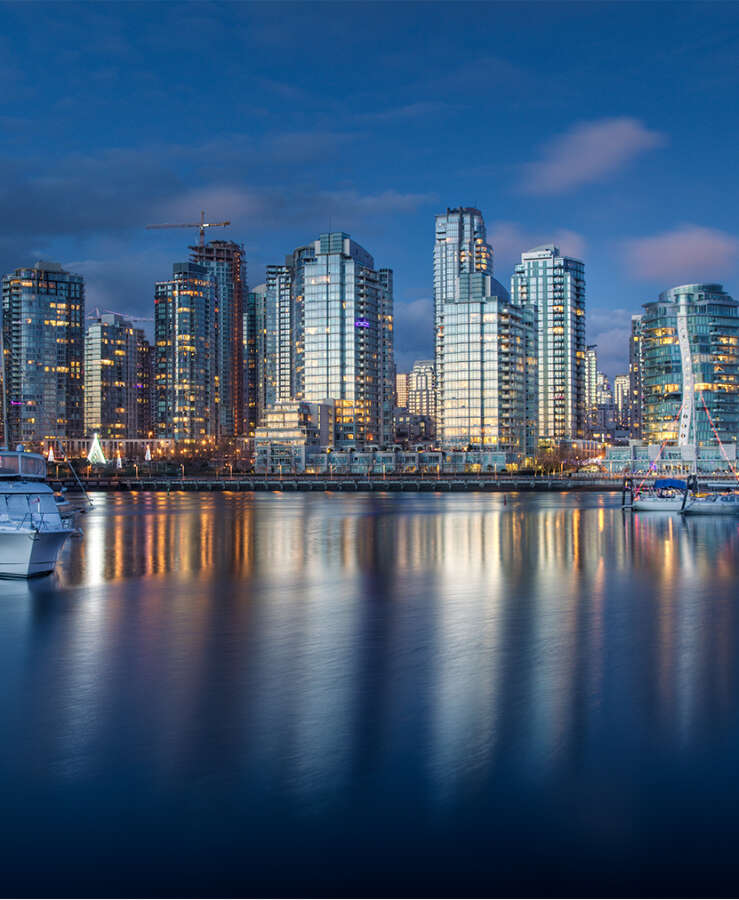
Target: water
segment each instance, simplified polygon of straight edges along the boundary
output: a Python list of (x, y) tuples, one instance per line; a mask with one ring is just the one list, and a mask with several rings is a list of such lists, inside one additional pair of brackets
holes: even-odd
[(644, 891), (715, 893), (736, 877), (735, 846), (739, 816), (739, 581), (739, 524), (735, 519), (682, 520), (676, 515), (622, 513), (613, 494), (483, 495), (97, 495), (95, 510), (83, 519), (84, 538), (67, 543), (56, 577), (28, 584), (0, 582), (0, 795), (3, 799), (0, 869), (6, 894), (463, 894)]

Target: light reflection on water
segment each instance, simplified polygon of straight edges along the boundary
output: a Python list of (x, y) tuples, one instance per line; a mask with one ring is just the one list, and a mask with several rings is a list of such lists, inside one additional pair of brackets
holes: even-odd
[[(537, 821), (547, 823), (552, 846), (569, 835), (582, 874), (591, 859), (618, 859), (622, 878), (645, 872), (638, 845), (646, 814), (670, 805), (678, 776), (685, 791), (685, 769), (705, 777), (699, 757), (730, 768), (739, 746), (736, 599), (739, 532), (733, 519), (685, 520), (668, 514), (624, 514), (615, 495), (366, 495), (112, 494), (96, 496), (81, 539), (67, 544), (57, 577), (29, 584), (0, 583), (0, 719), (6, 739), (0, 751), (0, 789), (20, 792), (9, 814), (54, 809), (57, 854), (47, 872), (70, 878), (78, 875), (74, 846), (99, 841), (101, 854), (114, 844), (105, 816), (115, 811), (117, 847), (148, 865), (188, 846), (188, 879), (216, 869), (222, 879), (233, 878), (246, 850), (236, 839), (266, 843), (249, 862), (256, 878), (266, 877), (276, 848), (268, 840), (271, 820), (286, 853), (303, 862), (293, 873), (324, 884), (306, 859), (311, 842), (332, 836), (362, 878), (387, 874), (398, 854), (407, 875), (417, 852), (426, 860), (425, 875), (438, 880), (433, 861), (442, 834), (487, 834), (515, 855)], [(452, 858), (445, 838), (446, 874), (485, 873), (491, 853)], [(29, 835), (17, 822), (6, 839), (9, 849)], [(12, 874), (24, 855), (17, 848), (2, 861)], [(207, 824), (206, 835), (182, 832), (183, 822)], [(380, 833), (356, 833), (375, 817), (384, 823)], [(94, 827), (70, 812), (83, 800)], [(34, 839), (52, 840), (34, 818)]]

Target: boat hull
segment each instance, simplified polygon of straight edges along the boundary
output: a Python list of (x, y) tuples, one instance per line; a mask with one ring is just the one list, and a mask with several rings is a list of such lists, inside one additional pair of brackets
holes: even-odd
[(723, 516), (730, 515), (735, 516), (739, 516), (739, 502), (734, 500), (728, 501), (721, 498), (711, 500), (694, 500), (686, 505), (684, 512), (686, 515)]
[(59, 552), (71, 532), (67, 529), (60, 531), (40, 531), (27, 529), (8, 531), (0, 531), (0, 577), (9, 578), (26, 578), (48, 574), (54, 570)]
[(671, 512), (680, 512), (683, 502), (682, 497), (672, 498), (647, 498), (643, 498), (634, 500), (631, 505), (632, 510), (644, 512), (648, 511)]

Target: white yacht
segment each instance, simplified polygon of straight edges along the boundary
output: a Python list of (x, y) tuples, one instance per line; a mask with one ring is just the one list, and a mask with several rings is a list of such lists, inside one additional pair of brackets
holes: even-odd
[(38, 454), (16, 451), (0, 450), (0, 577), (26, 578), (50, 573), (54, 570), (58, 554), (66, 539), (77, 531), (70, 520), (62, 518), (51, 487), (46, 482), (46, 459)]

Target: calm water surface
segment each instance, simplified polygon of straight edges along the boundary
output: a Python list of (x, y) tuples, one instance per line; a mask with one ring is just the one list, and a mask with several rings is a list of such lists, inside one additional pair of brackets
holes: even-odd
[(56, 577), (28, 584), (0, 582), (0, 794), (3, 806), (0, 863), (5, 894), (128, 894), (525, 893), (643, 891), (716, 893), (736, 887), (739, 810), (739, 523), (733, 519), (682, 521), (679, 516), (622, 513), (617, 495), (457, 495), (228, 495), (97, 495), (82, 538), (68, 543)]

